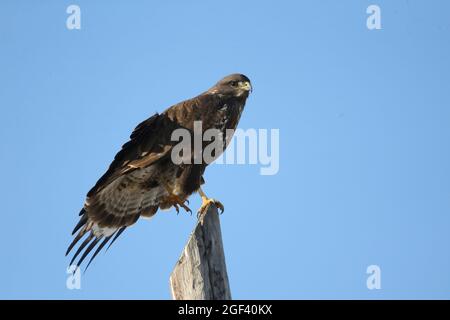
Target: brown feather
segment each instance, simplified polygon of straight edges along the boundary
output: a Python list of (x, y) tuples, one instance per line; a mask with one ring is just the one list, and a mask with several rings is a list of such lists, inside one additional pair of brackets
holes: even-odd
[[(171, 141), (171, 136), (174, 130), (182, 128), (187, 129), (193, 136), (194, 121), (202, 121), (202, 131), (213, 128), (223, 132), (227, 129), (235, 129), (238, 123), (249, 93), (247, 89), (238, 88), (232, 83), (245, 82), (249, 88), (249, 79), (237, 73), (224, 78), (212, 88), (196, 97), (179, 103), (169, 108), (160, 114), (157, 113), (137, 125), (131, 134), (129, 139), (115, 156), (108, 169), (87, 194), (80, 220), (74, 231), (80, 230), (69, 248), (68, 253), (87, 231), (92, 232), (78, 249), (73, 260), (94, 239), (83, 254), (79, 262), (80, 264), (101, 238), (109, 239), (115, 234), (112, 244), (125, 228), (135, 223), (141, 217), (153, 217), (159, 208), (169, 208), (185, 202), (192, 193), (196, 192), (204, 182), (203, 175), (208, 163), (175, 165), (171, 160), (171, 151), (178, 141)], [(93, 253), (95, 257), (107, 240)], [(204, 147), (210, 142), (204, 142)], [(191, 152), (191, 158), (195, 153)], [(220, 156), (221, 152), (214, 157)]]

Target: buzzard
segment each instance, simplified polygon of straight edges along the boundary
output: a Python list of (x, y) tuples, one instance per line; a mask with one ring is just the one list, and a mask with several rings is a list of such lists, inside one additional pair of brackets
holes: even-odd
[[(160, 209), (167, 209), (174, 207), (178, 213), (180, 207), (189, 212), (188, 199), (191, 194), (198, 192), (202, 199), (202, 205), (198, 213), (202, 214), (208, 204), (214, 202), (223, 212), (223, 205), (216, 200), (208, 198), (200, 187), (204, 182), (203, 175), (208, 164), (204, 161), (185, 161), (178, 164), (172, 160), (171, 154), (178, 141), (172, 141), (172, 133), (178, 129), (183, 129), (194, 135), (195, 122), (201, 121), (203, 132), (209, 129), (215, 129), (224, 134), (228, 129), (234, 130), (238, 123), (246, 101), (252, 89), (249, 78), (241, 74), (232, 74), (222, 79), (207, 91), (195, 97), (172, 106), (160, 114), (155, 114), (138, 125), (132, 133), (129, 140), (116, 155), (106, 172), (87, 194), (85, 202), (80, 214), (80, 218), (71, 235), (76, 235), (67, 250), (66, 256), (81, 239), (86, 236), (74, 255), (70, 263), (72, 265), (76, 258), (82, 253), (76, 265), (80, 266), (91, 251), (100, 243), (91, 258), (86, 269), (95, 257), (111, 239), (110, 246), (125, 229), (133, 224), (141, 217), (151, 218)], [(225, 149), (230, 140), (226, 139), (221, 150), (213, 156), (217, 158)], [(193, 157), (195, 152), (191, 152), (188, 156)]]

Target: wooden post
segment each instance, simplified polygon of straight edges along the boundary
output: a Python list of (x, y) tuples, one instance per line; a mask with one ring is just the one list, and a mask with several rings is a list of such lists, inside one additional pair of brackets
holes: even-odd
[(170, 277), (170, 283), (172, 298), (176, 300), (231, 300), (231, 295), (226, 268), (219, 217), (217, 208), (214, 204), (210, 204), (205, 214), (201, 216), (182, 253)]

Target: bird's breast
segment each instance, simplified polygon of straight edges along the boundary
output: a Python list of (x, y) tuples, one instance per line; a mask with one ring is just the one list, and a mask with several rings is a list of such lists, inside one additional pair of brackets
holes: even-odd
[(238, 123), (242, 112), (243, 110), (243, 106), (239, 105), (237, 105), (223, 104), (219, 109), (217, 113), (218, 116), (217, 127), (220, 130), (232, 129), (236, 129)]

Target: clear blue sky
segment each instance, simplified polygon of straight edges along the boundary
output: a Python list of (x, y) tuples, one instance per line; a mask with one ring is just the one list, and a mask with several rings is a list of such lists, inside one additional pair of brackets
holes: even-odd
[[(261, 176), (257, 165), (214, 165), (207, 170), (205, 192), (226, 204), (221, 223), (233, 298), (363, 298), (450, 298), (450, 26), (448, 1), (254, 1), (166, 1), (162, 4), (146, 1), (4, 1), (0, 1), (0, 166), (3, 171), (0, 187), (2, 219), (0, 237), (0, 298), (53, 298), (70, 299), (115, 298), (170, 299), (168, 277), (196, 221), (195, 216), (161, 211), (153, 220), (136, 223), (105, 255), (101, 253), (82, 279), (82, 290), (66, 290), (66, 267), (70, 260), (63, 256), (84, 198), (137, 123), (154, 113), (205, 90), (227, 73), (240, 72), (249, 76), (255, 86), (240, 123), (240, 128), (280, 128), (280, 172), (274, 176)], [(382, 9), (382, 30), (369, 31), (366, 27), (366, 7), (374, 2)], [(66, 30), (66, 7), (74, 3), (81, 7), (81, 30)], [(366, 267), (373, 264), (381, 266), (381, 290), (366, 289)], [(199, 196), (191, 197), (191, 208), (199, 208)]]

